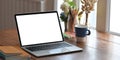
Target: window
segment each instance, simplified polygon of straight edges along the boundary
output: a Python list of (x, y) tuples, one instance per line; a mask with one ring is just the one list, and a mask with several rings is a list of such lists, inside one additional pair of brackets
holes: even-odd
[(120, 9), (120, 7), (115, 7), (120, 5), (119, 3), (120, 1), (118, 0), (111, 0), (110, 5), (111, 3), (110, 10), (110, 27), (109, 25), (110, 30), (109, 28), (110, 32), (111, 32), (115, 34), (120, 35), (120, 30), (119, 25), (120, 27), (120, 20), (119, 22), (120, 18), (119, 19), (120, 15), (119, 17)]

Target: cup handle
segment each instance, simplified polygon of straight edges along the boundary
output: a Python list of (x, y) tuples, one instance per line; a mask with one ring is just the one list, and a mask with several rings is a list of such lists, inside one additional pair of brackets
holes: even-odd
[(91, 31), (90, 30), (86, 30), (88, 31), (87, 35), (90, 35), (91, 33)]

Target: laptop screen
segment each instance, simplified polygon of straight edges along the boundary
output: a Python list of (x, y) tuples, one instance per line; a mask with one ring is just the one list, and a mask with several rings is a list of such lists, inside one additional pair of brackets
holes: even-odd
[(16, 17), (17, 29), (18, 27), (19, 36), (21, 43), (22, 46), (27, 45), (37, 44), (42, 43), (55, 42), (59, 41), (63, 41), (63, 40), (60, 27), (59, 25), (59, 21), (58, 17), (57, 12), (49, 12), (45, 13), (47, 12), (44, 12), (40, 13), (26, 14), (17, 14)]

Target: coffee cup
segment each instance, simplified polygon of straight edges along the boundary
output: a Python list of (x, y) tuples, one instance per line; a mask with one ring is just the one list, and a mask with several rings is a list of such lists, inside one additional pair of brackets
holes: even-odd
[(91, 32), (88, 28), (87, 26), (75, 26), (75, 33), (76, 37), (84, 37), (91, 34)]

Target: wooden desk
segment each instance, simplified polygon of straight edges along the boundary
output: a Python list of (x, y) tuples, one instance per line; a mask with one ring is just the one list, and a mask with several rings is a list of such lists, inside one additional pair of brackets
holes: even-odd
[[(0, 50), (2, 50), (7, 53), (15, 52), (22, 53), (23, 56), (31, 56), (31, 57), (35, 59), (33, 60), (119, 60), (120, 58), (120, 37), (118, 36), (113, 35), (106, 33), (96, 32), (95, 30), (91, 30), (91, 34), (92, 35), (88, 36), (82, 40), (80, 41), (82, 42), (76, 43), (75, 41), (76, 39), (75, 38), (67, 39), (65, 40), (67, 41), (78, 46), (83, 48), (83, 52), (80, 52), (68, 54), (59, 55), (46, 57), (37, 58), (33, 57), (21, 49), (18, 45), (16, 46), (0, 46)], [(1, 43), (3, 39), (4, 42), (4, 39), (8, 39), (5, 41), (10, 40), (9, 41), (12, 39), (9, 40), (9, 38), (12, 37), (10, 38), (15, 38), (12, 40), (18, 41), (17, 35), (16, 34), (16, 30), (7, 30), (9, 31), (4, 31), (0, 32), (0, 36), (3, 36), (1, 37), (0, 37), (0, 41)], [(6, 37), (9, 36), (11, 37)], [(2, 34), (3, 33), (5, 34)]]

